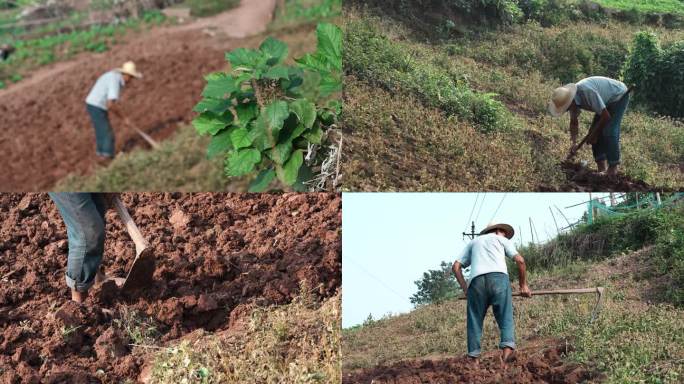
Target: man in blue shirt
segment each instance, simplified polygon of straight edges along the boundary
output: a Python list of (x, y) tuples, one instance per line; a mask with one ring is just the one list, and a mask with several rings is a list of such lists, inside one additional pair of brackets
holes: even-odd
[[(500, 331), (500, 342), (499, 347), (502, 351), (502, 365), (505, 367), (516, 346), (515, 341), (511, 285), (509, 279), (505, 258), (507, 257), (515, 261), (519, 269), (520, 294), (525, 297), (531, 297), (531, 292), (526, 282), (526, 268), (524, 259), (517, 251), (514, 245), (510, 240), (514, 234), (513, 228), (507, 224), (491, 224), (481, 231), (480, 235), (469, 243), (454, 263), (452, 269), (459, 283), (467, 298), (467, 333), (468, 357), (477, 361), (481, 352), (481, 340), (483, 323), (488, 307), (491, 306)], [(470, 278), (467, 284), (461, 269), (470, 266)]]
[(91, 119), (96, 135), (96, 153), (98, 157), (106, 161), (113, 158), (115, 153), (114, 137), (109, 119), (109, 111), (118, 116), (121, 114), (116, 104), (120, 97), (120, 93), (123, 86), (134, 78), (141, 78), (142, 74), (136, 70), (135, 63), (128, 61), (121, 67), (108, 72), (99, 77), (86, 99), (86, 107)]
[(591, 111), (595, 113), (594, 123), (601, 133), (592, 144), (592, 150), (599, 172), (605, 172), (612, 177), (616, 176), (620, 162), (620, 134), (622, 120), (629, 103), (628, 87), (620, 81), (600, 76), (594, 76), (582, 80), (575, 84), (568, 84), (554, 90), (548, 109), (550, 114), (555, 117), (559, 117), (566, 112), (570, 112), (570, 132), (572, 143), (570, 154), (574, 155), (577, 151), (578, 120), (581, 110)]

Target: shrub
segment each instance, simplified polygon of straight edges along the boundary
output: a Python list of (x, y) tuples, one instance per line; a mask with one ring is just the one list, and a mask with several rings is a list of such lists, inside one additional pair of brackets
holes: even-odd
[(624, 66), (624, 78), (626, 83), (636, 87), (635, 102), (641, 103), (662, 114), (679, 118), (684, 116), (684, 41), (677, 42), (663, 49), (660, 45), (658, 37), (654, 33), (642, 31), (636, 34), (630, 54)]

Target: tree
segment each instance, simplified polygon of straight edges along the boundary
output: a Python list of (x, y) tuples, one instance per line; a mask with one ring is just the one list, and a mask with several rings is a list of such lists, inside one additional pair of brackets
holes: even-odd
[(429, 270), (423, 274), (422, 279), (415, 281), (419, 291), (410, 298), (411, 303), (417, 306), (427, 304), (438, 303), (456, 297), (461, 291), (461, 290), (451, 270), (452, 264), (443, 261), (440, 265), (441, 269), (437, 270)]

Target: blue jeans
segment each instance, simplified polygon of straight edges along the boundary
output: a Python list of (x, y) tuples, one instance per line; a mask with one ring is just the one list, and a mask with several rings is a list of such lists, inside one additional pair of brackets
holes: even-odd
[(49, 195), (56, 205), (67, 228), (68, 242), (68, 256), (66, 276), (66, 282), (69, 287), (80, 292), (85, 292), (92, 286), (101, 263), (104, 250), (105, 232), (105, 222), (106, 204), (101, 194), (83, 193), (64, 193), (50, 192)]
[(102, 109), (92, 105), (86, 104), (86, 109), (90, 116), (93, 127), (94, 127), (96, 139), (96, 152), (98, 156), (109, 157), (114, 157), (115, 145), (113, 132), (109, 120), (107, 110)]
[(467, 333), (468, 355), (472, 357), (478, 357), (481, 352), (481, 344), (482, 328), (487, 309), (491, 306), (500, 331), (500, 341), (499, 348), (509, 347), (515, 349), (515, 338), (512, 301), (512, 293), (509, 278), (507, 274), (495, 272), (477, 276), (470, 282), (467, 293)]
[(629, 104), (629, 93), (620, 100), (607, 106), (611, 119), (608, 124), (603, 130), (596, 144), (592, 145), (592, 150), (594, 158), (597, 162), (607, 160), (609, 165), (616, 165), (620, 163), (620, 133), (622, 120)]

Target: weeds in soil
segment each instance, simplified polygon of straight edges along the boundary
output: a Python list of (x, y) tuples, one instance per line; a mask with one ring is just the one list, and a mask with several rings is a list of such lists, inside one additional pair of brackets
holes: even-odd
[(187, 0), (186, 3), (189, 6), (191, 15), (201, 17), (211, 16), (236, 7), (240, 4), (240, 0)]
[(342, 7), (342, 0), (285, 0), (282, 4), (276, 11), (276, 17), (268, 28), (273, 30), (304, 23), (313, 23), (325, 21), (331, 21), (341, 15)]
[(60, 329), (61, 335), (64, 340), (68, 340), (69, 339), (71, 334), (72, 334), (82, 326), (62, 326)]
[(256, 308), (249, 314), (246, 330), (206, 336), (196, 341), (184, 341), (174, 347), (163, 350), (157, 354), (152, 371), (151, 383), (184, 382), (221, 383), (227, 382), (292, 383), (340, 383), (340, 293), (320, 304), (304, 293), (290, 304), (278, 307)]
[(144, 346), (151, 345), (155, 345), (161, 334), (159, 327), (154, 320), (124, 306), (119, 307), (119, 318), (114, 320), (115, 325), (122, 330), (128, 335), (135, 345)]

